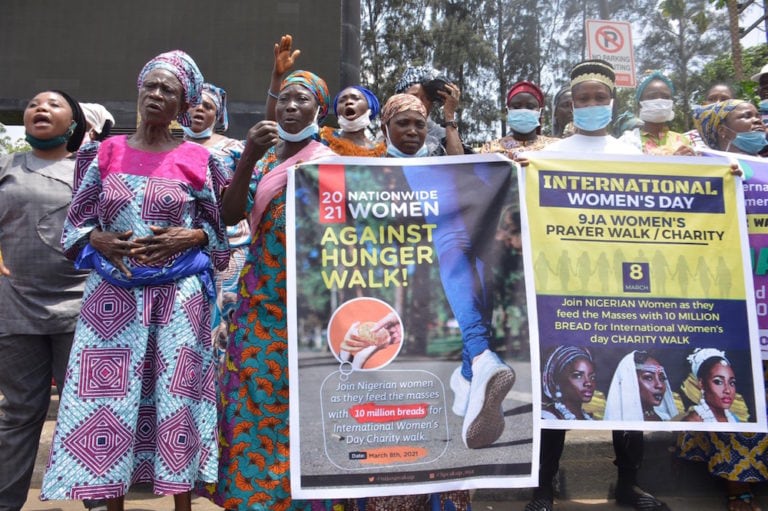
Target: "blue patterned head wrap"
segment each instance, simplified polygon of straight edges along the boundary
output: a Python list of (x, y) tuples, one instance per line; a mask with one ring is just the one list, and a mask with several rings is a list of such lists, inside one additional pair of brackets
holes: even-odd
[(144, 66), (139, 75), (137, 85), (141, 87), (148, 73), (155, 69), (163, 69), (170, 72), (178, 79), (182, 86), (184, 99), (186, 106), (178, 115), (177, 120), (183, 126), (190, 127), (191, 119), (188, 113), (188, 109), (200, 105), (202, 98), (203, 76), (193, 59), (186, 53), (180, 50), (174, 50), (159, 55), (152, 59)]
[(647, 87), (652, 81), (659, 80), (665, 83), (669, 88), (673, 96), (675, 94), (675, 90), (674, 86), (672, 82), (669, 78), (659, 71), (653, 71), (648, 74), (642, 78), (636, 89), (635, 98), (636, 102), (639, 104), (641, 98), (644, 91)]
[(366, 99), (369, 108), (371, 112), (369, 118), (372, 120), (377, 116), (380, 110), (380, 104), (378, 99), (373, 92), (359, 85), (352, 85), (341, 90), (335, 97), (333, 101), (333, 110), (336, 115), (338, 115), (337, 111), (339, 96), (346, 88), (353, 88), (363, 94)]
[(310, 71), (298, 70), (289, 74), (283, 81), (280, 88), (281, 90), (290, 85), (296, 84), (302, 86), (310, 91), (315, 96), (318, 105), (320, 109), (318, 115), (318, 123), (327, 115), (330, 102), (330, 94), (326, 82), (321, 78)]
[(216, 123), (222, 127), (224, 132), (228, 129), (227, 97), (227, 93), (224, 89), (209, 83), (203, 83), (203, 93), (210, 97), (216, 107), (217, 116), (216, 117)]
[(747, 101), (737, 99), (730, 100), (712, 103), (708, 105), (700, 106), (695, 107), (693, 111), (694, 124), (700, 135), (706, 144), (712, 149), (719, 150), (718, 139), (718, 128), (730, 112), (737, 106)]
[(561, 345), (556, 348), (548, 358), (544, 366), (542, 377), (542, 386), (544, 395), (551, 401), (555, 400), (558, 386), (557, 381), (561, 373), (566, 369), (568, 365), (581, 357), (593, 363), (593, 359), (591, 353), (585, 348), (568, 345)]

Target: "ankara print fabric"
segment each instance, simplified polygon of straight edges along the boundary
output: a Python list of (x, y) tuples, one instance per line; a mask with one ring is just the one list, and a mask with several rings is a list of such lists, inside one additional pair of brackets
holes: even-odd
[[(215, 371), (210, 336), (210, 301), (200, 275), (185, 276), (171, 283), (124, 288), (110, 284), (94, 271), (89, 275), (72, 348), (51, 451), (41, 493), (41, 499), (102, 499), (124, 495), (132, 483), (152, 482), (156, 494), (174, 494), (189, 490), (197, 480), (215, 481), (217, 473), (217, 445)], [(223, 183), (213, 183), (222, 174), (206, 149), (186, 142), (168, 153), (149, 154), (129, 148), (123, 136), (102, 142), (98, 155), (83, 176), (66, 220), (62, 242), (69, 257), (75, 256), (96, 226), (106, 231), (121, 232), (132, 230), (134, 236), (151, 236), (150, 225), (201, 228), (209, 235), (206, 250), (218, 269), (226, 268), (228, 257), (225, 226), (220, 222), (217, 193)], [(127, 260), (128, 267), (136, 267), (138, 262)]]
[[(201, 492), (226, 509), (240, 511), (282, 511), (291, 510), (338, 509), (341, 503), (293, 500), (290, 493), (288, 412), (289, 404), (286, 301), (285, 190), (283, 189), (268, 204), (256, 229), (251, 232), (252, 237), (239, 283), (238, 305), (231, 320), (230, 335), (220, 382), (220, 433), (221, 437), (220, 470), (217, 485), (207, 485)], [(262, 177), (279, 165), (275, 151), (272, 147), (256, 165), (251, 182), (248, 206), (250, 211), (255, 192)]]

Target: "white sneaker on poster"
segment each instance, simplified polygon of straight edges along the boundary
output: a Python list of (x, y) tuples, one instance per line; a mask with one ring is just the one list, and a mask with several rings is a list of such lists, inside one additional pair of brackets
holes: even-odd
[(454, 393), (454, 400), (452, 410), (455, 415), (463, 417), (466, 413), (469, 401), (470, 393), (470, 381), (464, 377), (461, 371), (462, 367), (458, 366), (453, 372), (450, 379), (450, 387)]
[(462, 437), (467, 447), (473, 449), (485, 447), (494, 443), (502, 434), (505, 426), (503, 410), (501, 405), (507, 394), (515, 382), (515, 374), (511, 367), (501, 361), (493, 351), (486, 350), (473, 362), (472, 367), (473, 376), (470, 385), (469, 401), (462, 429)]

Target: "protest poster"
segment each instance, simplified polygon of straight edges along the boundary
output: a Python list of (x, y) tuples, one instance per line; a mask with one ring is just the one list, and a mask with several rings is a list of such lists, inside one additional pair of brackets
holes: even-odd
[[(531, 380), (531, 357), (527, 330), (519, 219), (519, 201), (515, 164), (498, 154), (432, 158), (334, 158), (299, 166), (289, 174), (287, 222), (289, 343), (292, 495), (296, 498), (325, 498), (428, 493), (456, 489), (534, 486), (538, 467), (538, 443)], [(491, 410), (498, 428), (486, 439), (489, 445), (466, 447), (463, 434), (464, 409), (455, 405), (451, 379), (462, 363), (463, 337), (482, 335), (491, 350), (516, 372), (516, 381)], [(459, 386), (460, 405), (467, 406), (467, 387)]]
[(731, 174), (729, 160), (718, 158), (601, 155), (598, 161), (592, 156), (543, 152), (527, 154), (531, 163), (524, 171), (524, 216), (530, 242), (526, 260), (531, 342), (540, 344), (542, 428), (737, 431), (766, 431), (764, 391), (741, 179)]
[(723, 153), (705, 148), (705, 155), (725, 156), (737, 160), (745, 175), (743, 183), (745, 207), (748, 225), (750, 253), (753, 273), (754, 291), (758, 329), (762, 358), (764, 360), (768, 359), (768, 163), (761, 157)]

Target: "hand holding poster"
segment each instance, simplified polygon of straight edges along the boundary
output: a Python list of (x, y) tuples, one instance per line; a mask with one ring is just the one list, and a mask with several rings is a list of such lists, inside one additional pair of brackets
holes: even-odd
[(530, 356), (526, 320), (517, 186), (514, 163), (498, 155), (402, 159), (338, 159), (296, 168), (288, 193), (289, 309), (292, 496), (299, 498), (416, 494), (467, 488), (529, 486), (535, 483), (538, 438), (533, 429)]
[[(530, 153), (530, 164), (525, 170), (525, 213), (531, 241), (526, 267), (534, 269), (529, 281), (529, 306), (532, 322), (532, 342), (539, 341), (542, 367), (542, 414), (546, 427), (592, 429), (766, 431), (764, 390), (759, 357), (742, 196), (726, 160), (700, 158), (618, 157), (596, 161), (573, 155), (549, 153)], [(707, 385), (712, 377), (727, 382), (724, 394)]]

